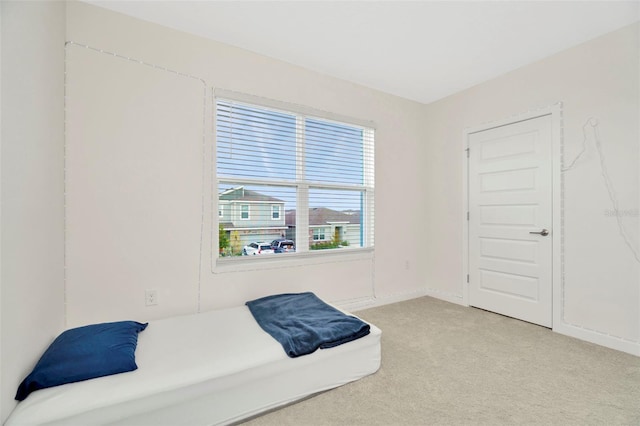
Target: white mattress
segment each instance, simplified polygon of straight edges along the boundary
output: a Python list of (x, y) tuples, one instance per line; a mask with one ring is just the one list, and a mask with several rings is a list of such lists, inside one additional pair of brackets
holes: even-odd
[(318, 392), (336, 387), (361, 378), (378, 370), (381, 360), (380, 342), (381, 331), (373, 325), (368, 336), (334, 348), (318, 350), (312, 354), (296, 358), (288, 358), (280, 344), (260, 328), (246, 306), (154, 321), (139, 336), (136, 359), (139, 368), (135, 371), (36, 391), (16, 406), (5, 426), (38, 424), (57, 425), (88, 425), (97, 424), (132, 425), (211, 425), (231, 423)]

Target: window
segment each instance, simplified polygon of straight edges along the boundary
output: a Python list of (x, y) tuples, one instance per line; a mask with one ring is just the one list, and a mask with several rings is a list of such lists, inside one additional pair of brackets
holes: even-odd
[(313, 230), (313, 240), (317, 241), (321, 241), (325, 240), (325, 228), (317, 228)]
[(274, 220), (279, 220), (280, 218), (280, 206), (278, 205), (272, 205), (272, 209), (271, 218)]
[(241, 220), (249, 220), (249, 205), (241, 205)]
[(266, 106), (221, 97), (216, 98), (216, 145), (219, 204), (238, 204), (241, 209), (240, 220), (249, 221), (249, 204), (251, 208), (251, 223), (224, 223), (231, 245), (226, 252), (232, 255), (242, 255), (242, 247), (252, 242), (263, 242), (278, 239), (294, 240), (296, 254), (321, 249), (373, 248), (374, 156), (374, 132), (371, 127), (354, 124), (331, 117), (326, 113), (311, 111), (289, 111), (304, 107), (293, 107), (273, 101), (260, 100)]

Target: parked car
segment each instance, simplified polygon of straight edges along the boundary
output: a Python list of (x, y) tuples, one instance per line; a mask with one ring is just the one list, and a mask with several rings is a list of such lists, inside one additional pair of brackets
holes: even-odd
[(271, 242), (271, 247), (275, 253), (282, 253), (295, 252), (295, 245), (294, 241), (286, 239), (276, 239)]
[(269, 243), (263, 242), (253, 242), (243, 247), (242, 255), (254, 255), (269, 254), (273, 254), (274, 251)]

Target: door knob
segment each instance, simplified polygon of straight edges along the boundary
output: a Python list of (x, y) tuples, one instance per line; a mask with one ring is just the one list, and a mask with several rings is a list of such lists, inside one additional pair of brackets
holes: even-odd
[(549, 235), (549, 231), (547, 229), (543, 229), (540, 231), (532, 231), (528, 233), (533, 234), (538, 234), (544, 236), (545, 236)]

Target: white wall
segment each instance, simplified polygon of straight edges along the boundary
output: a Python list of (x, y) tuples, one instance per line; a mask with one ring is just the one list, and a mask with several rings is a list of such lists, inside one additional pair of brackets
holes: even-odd
[(65, 4), (58, 2), (3, 2), (1, 4), (2, 25), (1, 67), (2, 105), (2, 180), (1, 185), (2, 207), (1, 333), (0, 374), (2, 378), (0, 390), (0, 421), (4, 421), (15, 404), (13, 399), (18, 385), (28, 370), (32, 368), (42, 351), (64, 326), (63, 256), (64, 226), (63, 203), (63, 157), (64, 135), (63, 86), (65, 22)]
[(147, 288), (161, 291), (159, 309), (148, 308), (155, 316), (191, 312), (198, 299), (198, 290), (203, 202), (203, 156), (205, 85), (201, 80), (152, 67), (69, 43), (66, 49), (67, 70), (66, 111), (66, 272), (67, 313), (71, 325), (101, 321), (108, 318), (149, 317), (138, 312)]
[[(462, 129), (562, 101), (566, 158), (576, 157), (583, 141), (582, 125), (592, 116), (598, 118), (598, 131), (620, 209), (633, 212), (638, 206), (639, 189), (638, 162), (638, 26), (623, 29), (433, 104), (424, 106), (235, 48), (75, 2), (2, 3), (2, 302), (1, 419), (7, 417), (16, 387), (52, 338), (63, 328), (91, 322), (126, 318), (144, 320), (241, 304), (248, 299), (274, 292), (312, 290), (332, 301), (347, 305), (354, 301), (386, 303), (427, 293), (456, 302), (462, 294)], [(340, 256), (315, 264), (276, 265), (267, 271), (212, 272), (213, 194), (211, 158), (213, 153), (211, 90), (219, 87), (376, 122), (376, 256)], [(138, 225), (146, 230), (147, 240), (124, 241), (121, 262), (100, 266), (101, 256), (112, 256), (112, 251), (82, 252), (81, 239), (72, 239), (95, 225), (96, 205), (81, 202), (90, 190), (82, 187), (92, 170), (80, 167), (82, 155), (71, 162), (66, 235), (64, 231), (63, 162), (64, 149), (63, 76), (65, 39), (204, 79), (208, 98), (204, 106), (204, 158), (192, 151), (197, 143), (191, 116), (178, 119), (176, 128), (191, 126), (187, 143), (192, 157), (180, 159), (174, 172), (192, 184), (203, 175), (205, 191), (190, 192), (174, 207), (176, 187), (168, 187), (166, 195), (134, 173), (129, 160), (144, 161), (144, 140), (125, 155), (123, 146), (99, 139), (94, 127), (85, 127), (78, 121), (82, 110), (113, 114), (108, 120), (124, 120), (128, 118), (78, 94), (81, 88), (99, 90), (101, 85), (137, 95), (135, 101), (122, 103), (122, 107), (152, 107), (148, 96), (158, 96), (159, 72), (142, 64), (119, 85), (114, 73), (127, 67), (121, 58), (103, 56), (97, 68), (86, 53), (75, 56), (70, 68), (70, 114), (67, 142), (71, 157), (84, 149), (103, 179), (114, 167), (135, 179), (135, 188), (126, 187), (127, 181), (95, 201), (121, 203), (137, 189), (147, 190), (148, 202), (166, 204), (169, 212), (179, 212), (178, 227), (168, 227), (164, 237), (148, 235), (171, 221), (171, 215), (150, 216), (138, 198), (130, 198), (127, 215), (106, 215), (101, 219), (124, 238)], [(604, 213), (611, 208), (592, 135), (585, 154), (565, 176), (565, 272), (563, 332), (637, 352), (640, 330), (639, 266), (621, 239), (616, 218)], [(144, 113), (107, 136), (135, 142), (131, 135), (149, 124)], [(204, 219), (199, 243), (194, 241), (194, 229), (172, 241), (173, 234), (185, 231), (184, 223), (202, 217), (202, 203), (193, 200), (204, 195)], [(621, 217), (632, 246), (637, 248), (640, 235), (637, 215)], [(137, 167), (138, 173), (153, 177), (170, 156), (171, 149), (155, 158), (161, 165)], [(144, 288), (158, 288), (160, 305), (150, 308), (144, 306)], [(64, 237), (71, 239), (66, 261), (70, 267), (64, 292)], [(157, 271), (178, 276), (187, 270), (189, 280), (168, 279)], [(81, 265), (83, 260), (101, 268), (94, 273)], [(163, 105), (156, 113), (171, 111), (170, 105)], [(171, 141), (170, 136), (156, 135), (164, 142)]]
[[(422, 105), (238, 49), (104, 10), (90, 5), (74, 2), (67, 5), (67, 40), (78, 44), (67, 46), (67, 302), (67, 326), (126, 317), (143, 320), (243, 304), (246, 300), (275, 292), (309, 290), (345, 307), (380, 300), (398, 300), (424, 293), (415, 273), (418, 261), (415, 250), (409, 247), (422, 223), (422, 213), (399, 208), (403, 200), (415, 198), (421, 187), (415, 177), (419, 164), (414, 154), (422, 140)], [(213, 172), (212, 89), (221, 88), (376, 122), (376, 254), (330, 256), (319, 262), (270, 265), (268, 271), (255, 267), (241, 272), (212, 266), (214, 217), (212, 213), (215, 185), (211, 185)], [(194, 87), (192, 96), (170, 95), (177, 109), (194, 107), (190, 114), (178, 116), (158, 104), (174, 82), (188, 80), (124, 58), (131, 58), (204, 80), (206, 99)], [(164, 130), (154, 132), (151, 145), (143, 139), (144, 128), (153, 128), (157, 113), (166, 118)], [(176, 147), (159, 158), (154, 151), (154, 166), (144, 159), (156, 143)], [(159, 306), (144, 307), (144, 288), (156, 288), (159, 293)], [(182, 146), (196, 155), (174, 160)], [(177, 143), (169, 129), (187, 129)], [(160, 192), (153, 184), (156, 178), (166, 178)], [(145, 208), (145, 203), (166, 207), (160, 212)], [(200, 240), (201, 201), (204, 200), (204, 221)], [(117, 172), (117, 184), (107, 180)], [(163, 166), (172, 168), (168, 175), (161, 171)], [(204, 153), (199, 136), (204, 131)], [(200, 181), (204, 172), (204, 193)], [(181, 184), (169, 187), (169, 181)], [(192, 233), (196, 224), (198, 235)]]
[[(418, 150), (425, 163), (418, 176), (425, 185), (419, 209), (428, 213), (422, 240), (429, 238), (430, 244), (424, 245), (419, 257), (425, 259), (419, 275), (425, 277), (430, 294), (460, 302), (463, 292), (462, 248), (463, 198), (462, 189), (463, 163), (462, 129), (563, 102), (564, 161), (566, 167), (578, 156), (584, 145), (587, 149), (571, 169), (564, 172), (564, 281), (561, 285), (563, 298), (553, 302), (561, 305), (563, 321), (553, 327), (558, 331), (640, 355), (640, 261), (636, 256), (640, 250), (638, 202), (639, 186), (639, 81), (640, 77), (639, 28), (636, 24), (588, 42), (442, 100), (425, 107), (426, 142)], [(620, 212), (615, 213), (607, 186), (611, 187)], [(599, 155), (596, 143), (596, 132), (603, 156)], [(588, 123), (592, 117), (598, 121), (595, 128)], [(602, 159), (608, 176), (603, 176)]]

